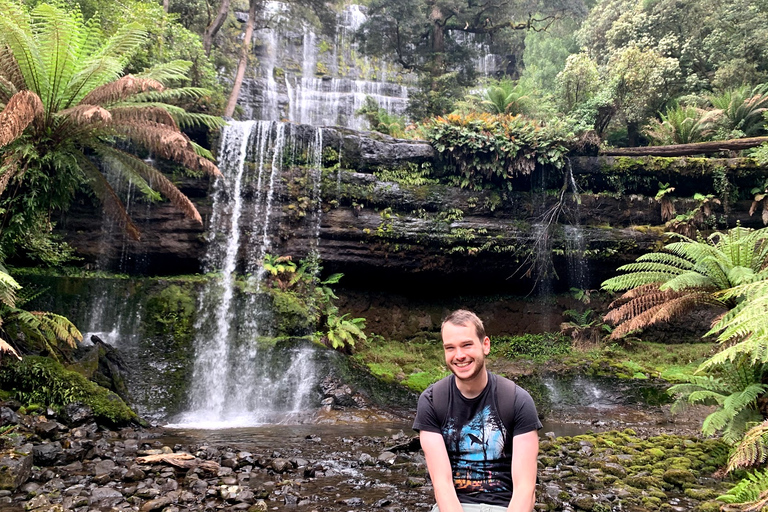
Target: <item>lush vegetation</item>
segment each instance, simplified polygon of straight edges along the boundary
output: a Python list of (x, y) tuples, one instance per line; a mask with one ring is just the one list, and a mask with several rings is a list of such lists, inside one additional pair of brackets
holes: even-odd
[(765, 315), (765, 306), (768, 299), (768, 250), (766, 229), (753, 230), (737, 227), (725, 233), (715, 233), (705, 240), (684, 239), (665, 246), (664, 251), (646, 254), (634, 263), (621, 267), (626, 273), (603, 283), (604, 288), (616, 291), (628, 290), (612, 307), (605, 319), (619, 324), (611, 336), (618, 338), (652, 324), (668, 320), (680, 314), (702, 306), (715, 306), (724, 311), (708, 334), (716, 337), (725, 348), (700, 364), (696, 371), (674, 371), (666, 374), (667, 379), (678, 382), (669, 391), (677, 397), (673, 409), (699, 403), (718, 406), (703, 422), (702, 430), (705, 435), (721, 434), (724, 441), (733, 447), (728, 470), (748, 468), (747, 474), (735, 488), (720, 498), (726, 502), (761, 508), (768, 486), (764, 477), (764, 470), (768, 424), (764, 398), (768, 389), (765, 382), (768, 366), (768, 326)]

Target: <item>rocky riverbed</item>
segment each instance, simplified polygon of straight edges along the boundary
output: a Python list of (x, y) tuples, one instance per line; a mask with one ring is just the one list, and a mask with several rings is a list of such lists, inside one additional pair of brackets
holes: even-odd
[[(3, 446), (0, 464), (0, 511), (113, 511), (126, 510), (175, 512), (225, 510), (266, 511), (427, 511), (432, 503), (432, 489), (427, 478), (424, 458), (404, 419), (387, 423), (382, 415), (374, 415), (376, 422), (347, 425), (279, 425), (237, 430), (205, 431), (135, 427), (112, 430), (96, 424), (86, 408), (71, 406), (59, 416), (50, 411), (33, 414), (20, 414), (18, 404), (7, 402), (0, 407)], [(642, 421), (632, 429), (598, 431), (619, 426), (593, 419), (581, 435), (563, 436), (542, 432), (538, 510), (589, 511), (714, 511), (720, 507), (712, 500), (729, 485), (712, 476), (725, 461), (726, 449), (718, 440), (704, 440), (683, 430), (684, 435), (675, 434), (675, 424), (663, 423), (663, 413), (654, 420)], [(351, 422), (355, 414), (343, 413), (336, 417)]]

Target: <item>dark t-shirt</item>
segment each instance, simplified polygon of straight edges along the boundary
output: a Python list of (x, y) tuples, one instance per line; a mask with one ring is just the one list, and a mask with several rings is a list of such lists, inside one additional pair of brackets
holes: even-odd
[(445, 378), (451, 379), (447, 413), (443, 423), (438, 419), (433, 404), (433, 386), (428, 387), (420, 396), (415, 420), (413, 426), (414, 430), (441, 433), (444, 439), (451, 465), (454, 485), (459, 501), (463, 503), (481, 503), (504, 506), (510, 503), (512, 491), (511, 466), (512, 437), (542, 428), (534, 403), (528, 392), (517, 386), (513, 410), (512, 435), (508, 434), (498, 410), (495, 379), (503, 378), (489, 372), (489, 384), (476, 398), (467, 399), (459, 392), (453, 375)]

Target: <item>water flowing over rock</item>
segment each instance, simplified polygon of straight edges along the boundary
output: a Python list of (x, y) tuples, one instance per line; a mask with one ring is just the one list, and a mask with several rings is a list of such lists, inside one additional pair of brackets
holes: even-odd
[[(224, 175), (214, 183), (213, 208), (208, 236), (207, 271), (221, 274), (207, 282), (199, 298), (195, 340), (195, 359), (190, 392), (190, 408), (178, 418), (177, 423), (211, 427), (252, 425), (275, 420), (274, 414), (298, 414), (307, 408), (313, 382), (312, 349), (298, 349), (288, 356), (258, 345), (258, 336), (268, 334), (266, 317), (270, 313), (260, 294), (264, 258), (271, 246), (270, 232), (276, 186), (281, 178), (287, 142), (294, 151), (296, 140), (286, 133), (286, 124), (267, 121), (232, 122), (222, 131), (219, 166)], [(322, 152), (322, 132), (318, 130), (315, 142), (320, 148), (305, 148), (311, 156)], [(246, 293), (239, 294), (237, 279), (245, 279)]]
[(353, 35), (366, 19), (364, 8), (355, 4), (347, 5), (337, 17), (335, 26), (321, 29), (312, 25), (309, 21), (289, 16), (286, 4), (272, 1), (266, 3), (263, 23), (269, 27), (254, 31), (254, 52), (259, 62), (253, 72), (257, 78), (245, 80), (238, 102), (244, 119), (278, 120), (285, 119), (295, 123), (315, 125), (343, 126), (355, 129), (368, 128), (367, 120), (355, 113), (364, 105), (367, 96), (373, 98), (379, 106), (391, 114), (404, 115), (408, 100), (408, 84), (415, 83), (415, 78), (399, 69), (396, 65), (377, 59), (360, 56)]

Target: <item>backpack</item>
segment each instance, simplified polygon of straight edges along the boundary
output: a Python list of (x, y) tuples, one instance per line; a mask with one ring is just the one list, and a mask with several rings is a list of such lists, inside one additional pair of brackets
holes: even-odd
[[(489, 373), (489, 384), (495, 386), (496, 407), (505, 428), (511, 438), (514, 425), (514, 404), (517, 385), (512, 381), (500, 376), (494, 375)], [(451, 386), (454, 382), (455, 376), (452, 375), (437, 382), (433, 386), (433, 406), (442, 429), (445, 423)]]

